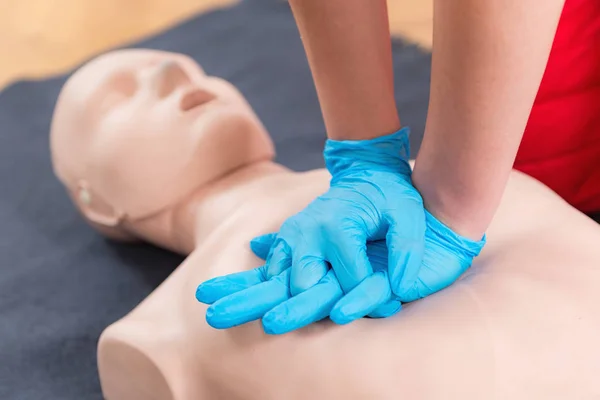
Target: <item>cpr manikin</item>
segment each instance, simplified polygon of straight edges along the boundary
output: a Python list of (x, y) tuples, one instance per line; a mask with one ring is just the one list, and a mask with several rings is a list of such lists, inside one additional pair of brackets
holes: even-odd
[(324, 169), (297, 174), (271, 161), (274, 153), (268, 134), (239, 92), (227, 82), (205, 75), (193, 61), (183, 55), (145, 50), (126, 50), (106, 54), (85, 65), (68, 80), (59, 97), (52, 124), (51, 141), (54, 169), (83, 216), (106, 236), (123, 240), (144, 240), (189, 256), (174, 273), (130, 313), (104, 330), (98, 345), (98, 364), (103, 393), (108, 400), (133, 399), (260, 399), (584, 399), (600, 397), (600, 346), (596, 345), (600, 326), (600, 226), (567, 205), (542, 184), (514, 172), (498, 212), (488, 232), (488, 244), (469, 271), (455, 285), (423, 300), (408, 305), (396, 316), (382, 320), (364, 319), (343, 327), (325, 321), (283, 336), (267, 336), (258, 322), (223, 331), (212, 329), (205, 322), (206, 307), (193, 297), (198, 284), (212, 277), (256, 267), (262, 262), (249, 251), (249, 240), (259, 234), (276, 231), (281, 223), (328, 187), (328, 175)]

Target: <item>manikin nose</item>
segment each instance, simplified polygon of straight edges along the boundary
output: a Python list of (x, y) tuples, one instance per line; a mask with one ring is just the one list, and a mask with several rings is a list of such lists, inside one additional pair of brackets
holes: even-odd
[(151, 83), (157, 95), (162, 98), (167, 96), (179, 87), (189, 85), (191, 82), (187, 74), (181, 66), (177, 62), (170, 60), (158, 64), (151, 74)]
[(199, 87), (194, 87), (188, 91), (181, 97), (179, 106), (181, 111), (188, 111), (207, 103), (215, 99), (216, 95), (209, 91)]

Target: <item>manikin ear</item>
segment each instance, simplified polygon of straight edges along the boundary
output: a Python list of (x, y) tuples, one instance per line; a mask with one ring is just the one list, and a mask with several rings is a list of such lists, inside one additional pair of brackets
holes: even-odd
[(80, 210), (88, 220), (97, 224), (108, 227), (115, 227), (119, 225), (124, 218), (124, 214), (118, 211), (96, 193), (93, 190), (86, 181), (82, 180), (78, 182), (76, 192), (72, 194), (73, 199)]
[(121, 213), (100, 198), (89, 186), (86, 181), (80, 181), (75, 192), (71, 192), (70, 194), (78, 209), (84, 217), (85, 220), (96, 230), (106, 237), (113, 240), (128, 242), (132, 242), (139, 241), (139, 239), (124, 229), (121, 225), (126, 215)]

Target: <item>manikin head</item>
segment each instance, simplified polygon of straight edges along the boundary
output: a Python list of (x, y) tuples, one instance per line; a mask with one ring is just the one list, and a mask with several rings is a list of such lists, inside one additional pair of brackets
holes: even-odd
[(122, 50), (105, 54), (84, 65), (65, 83), (57, 102), (51, 128), (51, 152), (55, 173), (67, 189), (77, 207), (87, 219), (106, 233), (126, 220), (133, 221), (149, 217), (174, 205), (203, 185), (245, 165), (273, 158), (273, 145), (263, 126), (241, 94), (230, 84), (218, 78), (207, 76), (193, 60), (183, 55), (150, 50)]

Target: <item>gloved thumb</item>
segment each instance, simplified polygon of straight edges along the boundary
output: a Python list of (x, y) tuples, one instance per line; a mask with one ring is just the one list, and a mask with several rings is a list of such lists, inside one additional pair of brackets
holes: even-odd
[(389, 227), (386, 237), (386, 241), (388, 249), (388, 265), (389, 277), (392, 291), (402, 302), (406, 302), (405, 295), (412, 287), (418, 275), (424, 255), (425, 237), (425, 227), (426, 229), (424, 210), (421, 203), (412, 199), (405, 199), (401, 204), (401, 211), (389, 217)]
[(454, 232), (426, 210), (427, 229), (425, 239), (425, 250), (421, 267), (417, 278), (403, 295), (402, 300), (408, 302), (425, 297), (445, 288), (454, 282), (471, 266), (473, 259), (479, 255), (486, 242), (485, 234), (479, 242), (461, 236)]
[(262, 235), (253, 238), (250, 242), (250, 247), (253, 253), (258, 257), (264, 260), (266, 260), (270, 250), (277, 236), (277, 233), (270, 233)]

